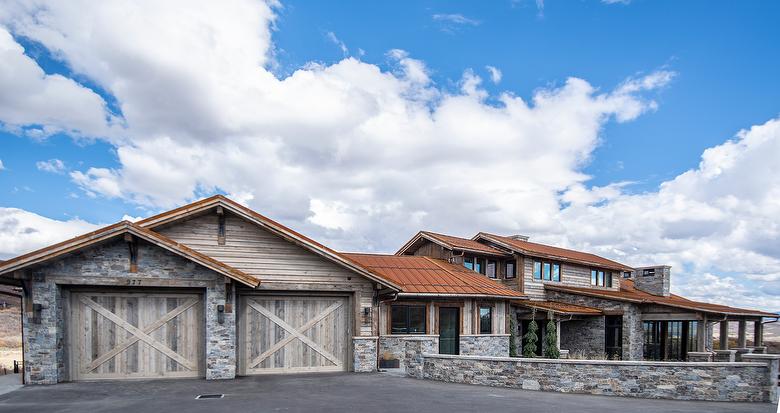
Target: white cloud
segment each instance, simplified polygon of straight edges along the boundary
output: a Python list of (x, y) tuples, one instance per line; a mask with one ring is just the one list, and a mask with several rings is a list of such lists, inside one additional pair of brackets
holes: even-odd
[(491, 66), (487, 65), (489, 66), (485, 66), (485, 67), (489, 73), (491, 81), (495, 84), (497, 84), (501, 81), (502, 77), (502, 72), (498, 69), (495, 67)]
[(436, 21), (452, 23), (460, 25), (466, 25), (477, 26), (482, 23), (478, 20), (472, 19), (464, 16), (461, 14), (435, 14), (431, 17)]
[(59, 174), (63, 174), (67, 169), (65, 164), (62, 160), (54, 158), (56, 159), (50, 159), (46, 161), (40, 161), (36, 162), (37, 169), (42, 171)]
[[(0, 23), (0, 102), (0, 127), (18, 133), (38, 138), (64, 131), (76, 135), (107, 135), (109, 131), (105, 103), (99, 95), (72, 80), (60, 75), (48, 75), (39, 67), (35, 61), (25, 55), (22, 46), (17, 43), (6, 29)], [(25, 132), (21, 127), (35, 125)]]
[(0, 259), (5, 259), (48, 245), (97, 229), (97, 226), (78, 219), (73, 219), (65, 221), (50, 219), (21, 209), (0, 207)]
[(1, 159), (0, 161), (0, 171), (5, 170), (5, 167)]
[[(671, 82), (675, 74), (667, 69), (632, 77), (613, 89), (597, 88), (583, 79), (571, 78), (557, 86), (540, 88), (526, 99), (508, 92), (491, 97), (472, 70), (465, 70), (457, 92), (435, 85), (425, 64), (399, 48), (388, 52), (393, 71), (349, 57), (331, 65), (310, 64), (281, 79), (272, 73), (270, 28), (274, 20), (273, 9), (265, 3), (246, 0), (226, 5), (208, 2), (52, 2), (43, 7), (7, 7), (0, 11), (0, 22), (49, 48), (80, 75), (88, 78), (116, 97), (126, 121), (121, 135), (106, 137), (116, 148), (118, 166), (110, 169), (88, 166), (69, 175), (88, 195), (120, 198), (152, 209), (172, 207), (216, 190), (238, 197), (241, 202), (339, 249), (392, 251), (420, 228), (470, 235), (479, 230), (529, 234), (539, 240), (592, 251), (632, 264), (665, 263), (674, 265), (675, 290), (706, 298), (711, 297), (700, 284), (703, 274), (741, 286), (746, 280), (740, 273), (752, 274), (755, 282), (775, 282), (767, 275), (780, 273), (778, 182), (778, 119), (742, 132), (733, 140), (705, 151), (700, 166), (661, 185), (656, 191), (633, 195), (627, 182), (589, 188), (582, 168), (589, 163), (607, 122), (628, 122), (658, 107), (651, 95)], [(58, 127), (72, 131), (84, 121), (63, 115)], [(749, 294), (736, 291), (730, 302), (749, 303)]]
[(626, 5), (630, 4), (632, 0), (600, 0), (605, 4), (621, 4)]

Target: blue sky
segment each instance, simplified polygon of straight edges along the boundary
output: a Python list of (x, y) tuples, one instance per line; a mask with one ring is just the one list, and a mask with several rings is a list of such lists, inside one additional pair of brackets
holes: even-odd
[[(477, 2), (422, 2), (392, 3), (287, 1), (280, 10), (273, 35), (279, 67), (274, 70), (282, 77), (313, 61), (332, 65), (346, 56), (327, 36), (330, 31), (347, 46), (351, 55), (388, 69), (387, 50), (401, 48), (430, 66), (433, 81), (445, 88), (455, 89), (464, 69), (470, 68), (487, 77), (486, 64), (499, 68), (503, 74), (499, 85), (485, 84), (493, 92), (509, 91), (527, 99), (538, 87), (561, 84), (570, 76), (582, 77), (598, 87), (610, 89), (629, 76), (665, 67), (678, 73), (672, 84), (659, 93), (659, 110), (626, 124), (606, 124), (601, 143), (584, 171), (592, 176), (591, 185), (603, 185), (617, 181), (635, 182), (627, 189), (642, 192), (697, 165), (703, 149), (721, 142), (740, 129), (780, 114), (776, 98), (780, 95), (780, 53), (776, 53), (780, 29), (776, 22), (780, 7), (777, 2), (635, 1), (628, 4), (604, 4), (598, 1), (547, 1), (540, 11), (535, 1)], [(56, 158), (71, 164), (85, 163), (109, 167), (118, 166), (111, 145), (99, 142), (75, 142), (63, 135), (40, 141), (20, 139), (10, 132), (2, 132), (2, 159), (9, 172), (0, 175), (0, 202), (57, 218), (78, 216), (94, 222), (112, 222), (126, 213), (133, 214), (138, 206), (118, 200), (71, 197), (79, 192), (65, 175), (54, 175), (36, 170), (35, 161)], [(52, 58), (41, 45), (21, 37), (28, 53), (49, 73), (71, 74), (67, 65)], [(461, 15), (475, 23), (455, 23), (433, 19), (435, 15)], [(109, 100), (113, 97), (82, 77), (81, 81)]]
[[(0, 76), (6, 99), (0, 98), (0, 207), (21, 209), (0, 218), (0, 259), (92, 226), (150, 214), (217, 192), (229, 194), (256, 209), (339, 249), (392, 251), (415, 231), (422, 228), (468, 236), (480, 230), (527, 233), (537, 240), (591, 251), (635, 265), (671, 263), (679, 270), (678, 291), (709, 300), (729, 299), (716, 289), (740, 291), (731, 303), (746, 304), (754, 287), (767, 291), (757, 306), (780, 299), (780, 251), (765, 246), (780, 243), (772, 197), (778, 171), (761, 157), (779, 156), (774, 121), (780, 113), (778, 2), (672, 1), (544, 1), (329, 3), (290, 0), (270, 7), (259, 1), (247, 0), (226, 7), (205, 3), (180, 17), (175, 3), (138, 5), (102, 4), (99, 11), (72, 13), (80, 6), (49, 3), (44, 20), (11, 6), (0, 15), (0, 29), (13, 37), (4, 43), (6, 77)], [(143, 25), (123, 16), (143, 16)], [(51, 130), (40, 138), (29, 130)], [(488, 65), (501, 72), (493, 81)], [(708, 276), (710, 289), (697, 287)], [(756, 177), (754, 186), (738, 184)]]

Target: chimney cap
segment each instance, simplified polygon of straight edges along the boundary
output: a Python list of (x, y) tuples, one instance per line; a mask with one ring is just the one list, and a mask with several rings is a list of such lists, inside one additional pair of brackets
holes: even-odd
[(508, 238), (516, 240), (527, 241), (528, 241), (529, 237), (529, 236), (517, 234), (513, 234), (515, 235), (509, 235)]

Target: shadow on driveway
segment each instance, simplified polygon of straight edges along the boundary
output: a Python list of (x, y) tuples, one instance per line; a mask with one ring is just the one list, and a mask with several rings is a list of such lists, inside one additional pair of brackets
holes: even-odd
[[(340, 373), (334, 374), (267, 376), (244, 377), (235, 380), (211, 381), (189, 379), (119, 382), (67, 383), (52, 386), (30, 386), (0, 396), (0, 412), (176, 412), (180, 413), (217, 412), (385, 412), (431, 413), (436, 412), (508, 412), (519, 411), (531, 413), (582, 413), (589, 412), (600, 413), (645, 411), (652, 412), (775, 412), (778, 406), (770, 404), (672, 401), (540, 392), (424, 381), (379, 374), (361, 374)], [(224, 398), (199, 400), (194, 399), (198, 394), (225, 394)]]

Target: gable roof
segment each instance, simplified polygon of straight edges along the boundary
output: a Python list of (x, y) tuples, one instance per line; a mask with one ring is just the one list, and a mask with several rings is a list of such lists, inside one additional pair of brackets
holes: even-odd
[(459, 265), (452, 264), (446, 261), (420, 256), (404, 256), (379, 254), (343, 253), (350, 258), (371, 269), (378, 274), (401, 286), (401, 295), (416, 296), (452, 296), (506, 298), (523, 299), (525, 295), (509, 288), (482, 275)]
[(622, 271), (633, 271), (632, 267), (589, 253), (557, 247), (501, 236), (480, 232), (472, 240), (484, 239), (522, 254), (527, 255), (573, 262), (593, 266)]
[(595, 289), (580, 287), (574, 287), (546, 284), (544, 288), (556, 291), (626, 302), (655, 304), (697, 311), (730, 315), (769, 317), (779, 317), (780, 315), (756, 310), (738, 308), (715, 304), (694, 301), (685, 298), (681, 296), (672, 294), (667, 297), (654, 295), (640, 290), (636, 288), (633, 280), (620, 280), (620, 291)]
[(474, 240), (426, 231), (420, 231), (397, 251), (395, 255), (403, 255), (411, 248), (421, 240), (427, 240), (450, 250), (459, 250), (473, 253), (500, 256), (508, 256), (510, 254), (497, 248), (492, 247), (478, 242)]
[(45, 262), (100, 242), (108, 240), (128, 233), (201, 265), (225, 276), (252, 287), (257, 287), (260, 283), (259, 279), (187, 247), (164, 236), (127, 221), (122, 221), (115, 224), (107, 226), (92, 232), (15, 257), (0, 264), (0, 275), (13, 272), (29, 266)]
[(348, 257), (317, 242), (230, 199), (222, 195), (216, 195), (136, 222), (138, 226), (152, 230), (157, 227), (187, 218), (219, 206), (261, 227), (266, 230), (287, 240), (309, 251), (371, 280), (379, 283), (393, 290), (399, 291), (400, 287), (394, 283), (376, 274)]

